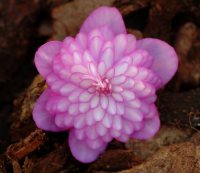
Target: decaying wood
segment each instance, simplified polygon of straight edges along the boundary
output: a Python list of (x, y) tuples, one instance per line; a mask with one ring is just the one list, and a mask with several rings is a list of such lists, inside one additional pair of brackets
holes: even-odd
[(15, 144), (12, 144), (7, 148), (6, 155), (9, 159), (14, 160), (19, 160), (23, 158), (32, 152), (36, 150), (44, 144), (46, 140), (45, 139), (45, 133), (38, 129), (31, 133), (29, 136)]
[(26, 157), (23, 165), (23, 172), (26, 173), (31, 173), (32, 168), (34, 164), (35, 164), (33, 159), (28, 159), (30, 158)]
[(11, 161), (13, 169), (13, 173), (22, 173), (22, 171), (20, 165), (16, 160), (13, 160)]
[(22, 94), (21, 94), (19, 98), (18, 98), (14, 101), (14, 105), (15, 105), (13, 113), (10, 118), (11, 125), (10, 126), (10, 130), (9, 132), (11, 136), (11, 139), (9, 139), (13, 142), (15, 142), (19, 140), (28, 136), (31, 132), (35, 130), (35, 125), (32, 119), (32, 111), (35, 103), (38, 98), (44, 90), (46, 87), (46, 85), (44, 79), (39, 75), (33, 79), (33, 81), (26, 91)]
[[(32, 110), (36, 101), (41, 94), (44, 90), (46, 87), (44, 79), (39, 75), (33, 79), (33, 80), (30, 86), (25, 93), (21, 99), (20, 97), (18, 102), (18, 100), (15, 100), (15, 104), (22, 104), (18, 107), (20, 107), (20, 110), (18, 110), (18, 114), (20, 115), (19, 119), (20, 121), (24, 121), (30, 117), (32, 113)], [(15, 116), (14, 114), (13, 116)]]

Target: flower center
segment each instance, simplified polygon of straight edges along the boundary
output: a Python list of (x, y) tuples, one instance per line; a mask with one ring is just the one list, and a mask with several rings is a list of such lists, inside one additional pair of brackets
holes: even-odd
[(111, 93), (111, 88), (112, 88), (110, 83), (108, 79), (106, 78), (102, 79), (97, 79), (93, 85), (95, 86), (97, 92), (99, 92), (101, 94), (107, 94)]

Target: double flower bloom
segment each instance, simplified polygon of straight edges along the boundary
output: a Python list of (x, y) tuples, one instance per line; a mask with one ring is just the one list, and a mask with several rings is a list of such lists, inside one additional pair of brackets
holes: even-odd
[(47, 131), (64, 131), (69, 130), (69, 137), (68, 141), (73, 156), (78, 160), (86, 163), (94, 161), (106, 148), (108, 142), (110, 142), (113, 138), (122, 142), (126, 142), (130, 138), (143, 139), (147, 139), (151, 137), (158, 131), (160, 124), (159, 116), (156, 107), (154, 103), (156, 99), (156, 90), (164, 86), (173, 76), (177, 69), (178, 61), (177, 56), (173, 48), (169, 45), (161, 40), (148, 38), (137, 41), (133, 35), (127, 33), (120, 13), (116, 8), (104, 7), (100, 7), (90, 14), (82, 26), (75, 38), (67, 37), (62, 41), (50, 41), (40, 47), (36, 53), (35, 58), (35, 63), (39, 72), (46, 80), (48, 87), (39, 98), (35, 105), (33, 112), (33, 119), (38, 127)]

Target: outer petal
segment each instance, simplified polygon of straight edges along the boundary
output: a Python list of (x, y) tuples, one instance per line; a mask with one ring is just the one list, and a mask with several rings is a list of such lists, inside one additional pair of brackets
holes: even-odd
[(55, 93), (52, 92), (51, 96), (49, 96), (47, 102), (46, 100), (46, 104), (45, 107), (48, 112), (52, 114), (56, 113), (67, 112), (67, 110), (69, 106), (69, 102), (67, 97), (64, 97)]
[(75, 158), (80, 161), (84, 163), (88, 163), (92, 162), (97, 159), (98, 156), (105, 150), (106, 146), (106, 144), (104, 144), (100, 147), (96, 149), (93, 149), (89, 147), (87, 143), (87, 139), (83, 140), (85, 139), (81, 140), (77, 139), (76, 135), (75, 135), (73, 130), (71, 130), (69, 136), (69, 145), (72, 153)]
[(158, 130), (159, 130), (160, 124), (159, 116), (155, 115), (157, 116), (152, 117), (154, 118), (144, 120), (144, 125), (143, 129), (140, 130), (135, 132), (131, 135), (132, 138), (141, 139), (147, 139), (153, 137)]
[(62, 43), (63, 42), (57, 41), (50, 41), (40, 47), (37, 51), (35, 55), (35, 60), (34, 58), (35, 64), (40, 74), (44, 77), (45, 77), (50, 73), (52, 69), (51, 64), (54, 57), (59, 51), (61, 47)]
[(151, 55), (153, 59), (153, 63), (151, 69), (161, 78), (162, 82), (161, 86), (160, 87), (164, 86), (168, 81), (172, 78), (176, 71), (178, 66), (178, 60), (177, 55), (173, 47), (172, 47), (168, 44), (158, 39), (155, 39), (148, 38), (140, 40), (137, 43), (137, 48), (140, 49), (146, 50)]
[(51, 91), (47, 89), (48, 90), (45, 90), (39, 98), (36, 103), (32, 115), (33, 113), (33, 118), (38, 128), (40, 128), (47, 131), (62, 131), (65, 129), (62, 129), (56, 126), (55, 123), (55, 116), (49, 113), (45, 108), (46, 103), (51, 93)]
[(82, 26), (80, 30), (80, 32), (88, 33), (92, 30), (96, 28), (103, 27), (101, 26), (106, 26), (111, 29), (114, 34), (116, 35), (122, 33), (126, 33), (126, 29), (121, 15), (119, 11), (115, 8), (109, 7), (101, 7), (92, 12), (89, 16), (85, 21)]

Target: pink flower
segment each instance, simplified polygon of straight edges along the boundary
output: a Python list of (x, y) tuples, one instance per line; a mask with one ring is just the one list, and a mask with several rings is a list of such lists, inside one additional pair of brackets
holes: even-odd
[(158, 131), (160, 124), (159, 116), (156, 107), (154, 103), (156, 99), (156, 90), (164, 86), (172, 77), (176, 72), (178, 63), (177, 56), (173, 48), (169, 45), (161, 40), (148, 38), (137, 41), (133, 35), (127, 33), (121, 16), (119, 12), (116, 8), (104, 7), (100, 7), (93, 12), (85, 21), (76, 37), (67, 37), (62, 41), (51, 41), (41, 46), (36, 53), (35, 58), (35, 63), (39, 72), (46, 80), (48, 87), (40, 97), (35, 105), (33, 112), (33, 119), (38, 127), (47, 131), (61, 131), (70, 130), (68, 142), (73, 156), (78, 160), (85, 163), (92, 162), (106, 149), (107, 143), (114, 139), (125, 142), (130, 138), (143, 139), (147, 139), (151, 137)]

